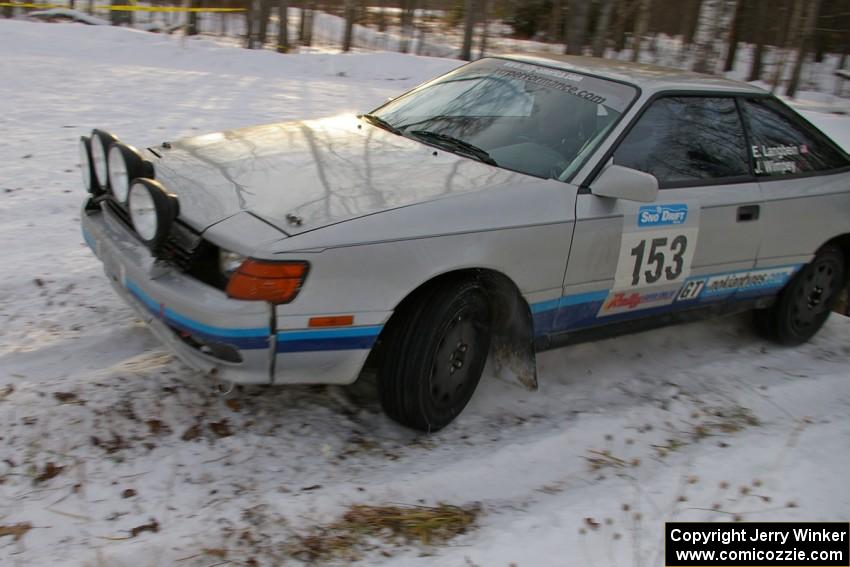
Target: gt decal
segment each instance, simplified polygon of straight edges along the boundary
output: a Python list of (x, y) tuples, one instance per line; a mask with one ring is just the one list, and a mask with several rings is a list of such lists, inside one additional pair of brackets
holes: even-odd
[(685, 204), (641, 206), (635, 215), (626, 215), (613, 291), (655, 286), (679, 284), (688, 278), (698, 236), (699, 208)]
[(690, 280), (683, 285), (675, 301), (685, 301), (698, 298), (704, 287), (706, 282), (705, 278), (702, 279)]

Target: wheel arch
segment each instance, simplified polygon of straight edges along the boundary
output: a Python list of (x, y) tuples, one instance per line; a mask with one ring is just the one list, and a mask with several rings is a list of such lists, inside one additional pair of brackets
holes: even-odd
[(510, 373), (528, 389), (537, 389), (537, 377), (532, 314), (530, 306), (513, 280), (502, 272), (488, 268), (463, 268), (446, 272), (432, 277), (408, 293), (395, 307), (392, 315), (382, 330), (366, 364), (370, 368), (379, 364), (385, 339), (395, 328), (399, 321), (409, 313), (411, 305), (424, 300), (436, 289), (466, 280), (475, 280), (481, 284), (488, 296), (493, 313), (493, 332), (490, 356), (498, 373)]

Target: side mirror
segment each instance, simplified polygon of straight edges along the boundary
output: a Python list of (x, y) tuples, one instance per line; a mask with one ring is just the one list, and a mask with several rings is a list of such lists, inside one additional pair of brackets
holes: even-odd
[(607, 167), (590, 187), (592, 194), (599, 196), (642, 202), (654, 202), (657, 198), (659, 188), (657, 178), (650, 174), (622, 166), (612, 164)]

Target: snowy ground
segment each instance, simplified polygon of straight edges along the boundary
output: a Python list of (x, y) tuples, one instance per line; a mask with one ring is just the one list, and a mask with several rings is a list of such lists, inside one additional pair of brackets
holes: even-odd
[[(75, 140), (99, 125), (138, 145), (237, 126), (365, 109), (458, 63), (383, 53), (283, 56), (106, 27), (0, 21), (0, 238), (4, 268), (0, 282), (0, 528), (28, 522), (33, 528), (20, 537), (0, 534), (0, 565), (19, 565), (273, 565), (287, 559), (287, 544), (316, 526), (334, 521), (350, 504), (481, 504), (482, 512), (474, 529), (441, 547), (383, 545), (366, 555), (367, 564), (469, 566), (660, 565), (663, 520), (850, 520), (850, 493), (846, 481), (850, 432), (850, 321), (835, 315), (815, 341), (798, 349), (781, 349), (754, 338), (744, 318), (717, 320), (553, 351), (540, 356), (541, 391), (533, 394), (488, 375), (457, 424), (428, 437), (398, 428), (381, 414), (369, 381), (351, 388), (249, 388), (222, 399), (166, 352), (113, 293), (80, 236), (78, 211), (82, 198)], [(809, 112), (808, 116), (850, 148), (850, 119)], [(155, 521), (157, 530), (133, 530)]]

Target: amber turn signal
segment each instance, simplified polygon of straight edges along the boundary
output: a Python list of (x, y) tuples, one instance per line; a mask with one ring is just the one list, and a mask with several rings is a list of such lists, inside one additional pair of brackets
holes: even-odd
[(309, 266), (307, 262), (295, 261), (278, 262), (246, 259), (232, 275), (227, 285), (226, 292), (228, 296), (235, 299), (267, 301), (273, 303), (289, 303), (296, 297), (305, 279)]

